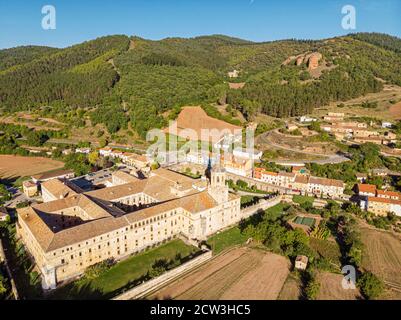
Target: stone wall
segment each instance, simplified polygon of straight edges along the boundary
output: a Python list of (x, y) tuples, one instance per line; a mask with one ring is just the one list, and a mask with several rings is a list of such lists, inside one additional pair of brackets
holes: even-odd
[(278, 196), (271, 199), (266, 200), (262, 200), (257, 204), (253, 206), (241, 210), (241, 214), (243, 218), (247, 218), (253, 215), (258, 213), (259, 211), (263, 211), (274, 206), (278, 204), (282, 201), (282, 196)]

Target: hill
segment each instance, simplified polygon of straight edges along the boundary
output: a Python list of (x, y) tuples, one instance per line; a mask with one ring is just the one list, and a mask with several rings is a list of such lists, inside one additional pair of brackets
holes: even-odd
[[(90, 118), (93, 124), (103, 123), (111, 134), (130, 127), (143, 137), (150, 128), (163, 127), (167, 124), (166, 112), (170, 110), (170, 119), (179, 114), (179, 108), (186, 105), (202, 105), (209, 108), (213, 104), (229, 105), (233, 112), (241, 112), (249, 121), (259, 112), (279, 118), (309, 113), (315, 108), (333, 101), (352, 99), (368, 93), (382, 91), (384, 81), (390, 84), (401, 85), (401, 40), (387, 35), (375, 34), (354, 34), (348, 36), (318, 41), (306, 40), (291, 40), (257, 43), (221, 35), (205, 36), (190, 39), (172, 38), (155, 41), (121, 35), (104, 37), (63, 49), (40, 47), (22, 47), (0, 51), (0, 108), (5, 112), (13, 112), (21, 110), (36, 110), (59, 120), (70, 121), (72, 126), (84, 125), (82, 117)], [(313, 53), (320, 57), (312, 69), (310, 62), (302, 62), (296, 57), (309, 56)], [(239, 90), (230, 89), (228, 82), (245, 83), (245, 87)], [(228, 72), (238, 70), (238, 78), (228, 78)]]

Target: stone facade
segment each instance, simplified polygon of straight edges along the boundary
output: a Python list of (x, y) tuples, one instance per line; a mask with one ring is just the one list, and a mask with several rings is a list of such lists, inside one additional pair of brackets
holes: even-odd
[(210, 181), (206, 190), (201, 192), (193, 187), (197, 183), (192, 179), (188, 178), (164, 169), (159, 169), (150, 178), (90, 192), (72, 195), (65, 198), (18, 210), (17, 232), (41, 271), (44, 289), (54, 289), (59, 283), (81, 275), (87, 267), (108, 259), (118, 260), (164, 242), (174, 237), (182, 235), (189, 239), (203, 240), (220, 230), (238, 222), (243, 218), (240, 209), (240, 198), (229, 193), (225, 183), (226, 177), (225, 171), (221, 169), (212, 170)]

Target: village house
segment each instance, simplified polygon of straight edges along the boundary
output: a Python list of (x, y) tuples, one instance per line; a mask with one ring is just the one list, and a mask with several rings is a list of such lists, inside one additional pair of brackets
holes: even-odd
[(401, 201), (399, 200), (395, 200), (386, 198), (378, 197), (369, 197), (365, 200), (361, 200), (361, 207), (367, 211), (374, 213), (375, 215), (382, 216), (386, 216), (390, 213), (394, 214), (398, 216), (401, 216)]
[(356, 173), (355, 175), (358, 182), (362, 184), (365, 183), (368, 178), (368, 175), (364, 173)]
[(295, 269), (304, 271), (305, 270), (307, 269), (308, 261), (308, 257), (301, 255), (300, 255), (296, 257), (295, 262)]
[(91, 152), (91, 148), (87, 147), (83, 147), (85, 148), (79, 148), (75, 149), (75, 153), (85, 154), (89, 154)]
[(385, 177), (388, 176), (388, 170), (383, 168), (375, 168), (377, 169), (372, 169), (371, 172), (373, 176)]
[(220, 159), (220, 164), (227, 172), (235, 174), (240, 176), (247, 177), (252, 177), (253, 167), (253, 161), (248, 158), (236, 157), (232, 155), (225, 156), (227, 157), (221, 156)]
[(345, 116), (345, 114), (343, 113), (338, 113), (330, 112), (325, 116), (322, 118), (326, 121), (332, 122), (330, 121), (343, 121)]
[(368, 197), (375, 197), (377, 188), (375, 185), (365, 184), (358, 184), (356, 187), (356, 191), (358, 195)]
[(99, 152), (100, 156), (106, 157), (110, 157), (112, 152), (113, 152), (113, 149), (109, 147), (107, 147), (99, 149)]
[(318, 119), (306, 116), (302, 116), (299, 118), (299, 122), (301, 123), (305, 123), (316, 122), (317, 120)]
[(263, 155), (263, 152), (258, 150), (254, 149), (250, 151), (248, 150), (244, 150), (237, 148), (236, 147), (233, 151), (233, 155), (236, 157), (248, 159), (256, 161), (262, 160), (261, 159)]
[(123, 163), (129, 166), (134, 167), (140, 170), (150, 166), (151, 162), (145, 155), (140, 155), (133, 153), (124, 153), (122, 159)]
[(40, 183), (53, 179), (71, 179), (75, 177), (75, 174), (73, 170), (70, 170), (62, 169), (60, 170), (56, 170), (49, 172), (32, 176), (32, 181), (37, 184)]
[(339, 180), (330, 179), (317, 177), (309, 177), (307, 192), (314, 195), (318, 196), (322, 195), (323, 196), (336, 197), (342, 195), (344, 191), (345, 186), (343, 181)]
[(234, 70), (230, 72), (228, 72), (228, 77), (231, 78), (238, 78), (239, 74), (239, 71), (238, 70)]
[(356, 189), (359, 196), (360, 205), (362, 209), (373, 213), (377, 215), (383, 216), (387, 216), (388, 213), (392, 213), (398, 216), (401, 216), (401, 193), (392, 191), (384, 190), (379, 190), (375, 185), (359, 184)]
[(38, 192), (38, 187), (36, 183), (31, 180), (27, 180), (29, 181), (24, 181), (22, 184), (23, 189), (23, 193), (29, 198), (34, 197)]
[(342, 180), (329, 179), (310, 176), (306, 173), (297, 173), (297, 169), (293, 172), (290, 173), (286, 172), (282, 172), (276, 173), (267, 171), (262, 168), (255, 168), (253, 175), (254, 179), (270, 184), (286, 188), (292, 189), (293, 191), (316, 196), (339, 197), (343, 194), (345, 186)]
[(298, 129), (298, 126), (296, 124), (292, 123), (287, 123), (286, 125), (286, 129), (290, 132), (294, 131)]

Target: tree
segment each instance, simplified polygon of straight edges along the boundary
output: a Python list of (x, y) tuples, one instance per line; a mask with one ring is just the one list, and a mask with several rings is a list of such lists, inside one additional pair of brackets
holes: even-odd
[(4, 296), (7, 292), (8, 291), (7, 286), (6, 280), (1, 273), (1, 267), (2, 267), (0, 264), (0, 298)]
[(308, 300), (316, 300), (320, 290), (320, 283), (314, 278), (313, 278), (309, 280), (307, 286), (306, 284), (305, 293)]
[(96, 151), (91, 152), (88, 156), (88, 160), (91, 165), (96, 165), (98, 163), (99, 157), (99, 153)]
[(384, 289), (384, 285), (382, 281), (376, 276), (372, 273), (370, 272), (366, 272), (361, 275), (357, 281), (357, 284), (363, 295), (368, 299), (375, 299), (379, 297), (382, 293)]

